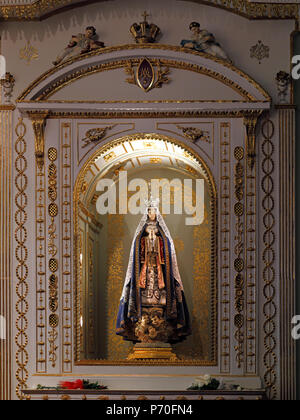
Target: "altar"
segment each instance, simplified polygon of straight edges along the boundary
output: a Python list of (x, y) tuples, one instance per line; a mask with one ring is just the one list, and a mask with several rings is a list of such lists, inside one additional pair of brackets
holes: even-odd
[(171, 401), (180, 403), (187, 401), (244, 401), (261, 401), (266, 400), (266, 395), (264, 391), (249, 391), (245, 392), (239, 391), (184, 391), (180, 392), (170, 391), (142, 391), (138, 392), (134, 391), (106, 391), (102, 392), (96, 391), (54, 391), (48, 390), (41, 391), (35, 390), (27, 390), (23, 392), (28, 399), (48, 401), (54, 400), (71, 401), (82, 400), (119, 401), (135, 401), (140, 402), (145, 401), (154, 401), (158, 402)]
[[(8, 334), (1, 342), (1, 364), (8, 373), (2, 375), (1, 399), (40, 400), (235, 400), (295, 399), (296, 392), (296, 347), (291, 335), (291, 321), (296, 312), (295, 303), (295, 92), (290, 73), (294, 42), (298, 33), (298, 4), (284, 5), (284, 13), (279, 13), (267, 1), (258, 6), (244, 0), (243, 7), (212, 2), (167, 0), (151, 2), (151, 10), (145, 11), (145, 2), (128, 1), (88, 2), (80, 8), (63, 9), (67, 2), (59, 1), (44, 13), (26, 5), (29, 18), (45, 18), (45, 22), (24, 22), (17, 42), (12, 35), (20, 23), (14, 12), (3, 22), (2, 53), (6, 59), (7, 72), (2, 82), (1, 129), (1, 241), (5, 257), (1, 257), (1, 293), (5, 298), (0, 307)], [(60, 389), (58, 383), (88, 378), (105, 384), (106, 390)], [(224, 388), (204, 390), (215, 377)], [(198, 389), (189, 390), (196, 380)]]

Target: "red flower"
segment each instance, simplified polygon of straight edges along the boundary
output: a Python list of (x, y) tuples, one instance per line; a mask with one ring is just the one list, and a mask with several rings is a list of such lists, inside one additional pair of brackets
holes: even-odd
[(62, 389), (73, 390), (78, 390), (76, 389), (83, 390), (84, 388), (83, 381), (81, 380), (75, 380), (77, 381), (70, 382), (64, 381), (60, 382), (60, 386)]

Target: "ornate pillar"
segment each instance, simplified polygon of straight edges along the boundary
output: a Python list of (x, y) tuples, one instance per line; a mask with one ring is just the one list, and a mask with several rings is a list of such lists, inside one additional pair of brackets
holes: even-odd
[(280, 333), (280, 348), (281, 394), (280, 399), (285, 400), (292, 400), (296, 398), (296, 344), (291, 335), (291, 320), (296, 314), (296, 306), (295, 257), (295, 106), (291, 105), (279, 105), (275, 107), (278, 111), (279, 137), (280, 175), (280, 266), (280, 320), (281, 324)]
[(11, 400), (11, 384), (12, 370), (11, 366), (12, 360), (11, 356), (12, 352), (12, 344), (11, 329), (12, 331), (11, 310), (12, 293), (11, 286), (11, 277), (12, 273), (11, 266), (12, 257), (11, 236), (12, 180), (12, 119), (14, 106), (0, 106), (0, 207), (0, 268), (0, 313), (1, 317), (0, 322), (0, 400)]

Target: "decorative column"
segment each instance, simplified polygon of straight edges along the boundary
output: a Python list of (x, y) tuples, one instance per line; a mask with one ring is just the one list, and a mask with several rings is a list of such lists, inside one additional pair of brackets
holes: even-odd
[(12, 371), (11, 367), (12, 341), (11, 333), (12, 327), (11, 312), (12, 292), (11, 287), (12, 281), (12, 271), (11, 266), (12, 258), (11, 235), (12, 214), (11, 210), (12, 206), (12, 121), (13, 111), (15, 107), (10, 105), (6, 106), (0, 106), (0, 207), (0, 242), (1, 246), (0, 259), (0, 357), (0, 400), (11, 400), (11, 385)]
[(280, 249), (280, 318), (281, 322), (280, 335), (280, 350), (281, 356), (280, 360), (281, 382), (281, 400), (292, 400), (296, 398), (296, 344), (291, 335), (291, 320), (296, 314), (296, 307), (295, 259), (295, 106), (291, 105), (279, 105), (275, 107), (278, 111), (279, 137), (280, 175)]
[(46, 119), (48, 112), (40, 112), (27, 113), (32, 122), (35, 138), (35, 156), (36, 160), (35, 181), (36, 221), (36, 271), (37, 275), (36, 282), (37, 303), (36, 326), (37, 345), (36, 352), (36, 373), (47, 373), (47, 335), (46, 331), (47, 323), (46, 317), (47, 311), (46, 290), (47, 292), (46, 269), (46, 257), (47, 253), (46, 236), (46, 193), (45, 156), (45, 133)]
[(257, 372), (257, 320), (256, 316), (257, 310), (257, 280), (256, 276), (257, 266), (256, 236), (257, 216), (256, 211), (257, 197), (256, 184), (257, 164), (256, 160), (257, 140), (257, 124), (263, 111), (254, 111), (245, 115), (244, 120), (244, 125), (246, 129), (246, 139), (245, 146), (247, 157), (247, 165), (245, 165), (245, 206), (243, 214), (245, 222), (244, 238), (245, 240), (245, 262), (244, 295), (245, 323), (245, 339), (244, 374), (249, 375), (255, 375)]
[[(29, 324), (28, 320), (29, 304), (28, 305), (29, 291), (28, 230), (27, 226), (28, 216), (28, 161), (26, 156), (27, 152), (27, 144), (26, 135), (27, 129), (22, 117), (19, 121), (15, 129), (16, 138), (14, 146), (15, 152), (14, 172), (15, 194), (14, 201), (15, 205), (14, 210), (14, 223), (15, 221), (14, 234), (15, 247), (14, 254), (14, 263), (16, 267), (15, 274), (15, 296), (16, 302), (14, 308), (16, 319), (15, 325), (16, 333), (14, 341), (16, 346), (16, 370), (15, 375), (17, 383), (16, 388), (16, 394), (18, 399), (22, 400), (26, 398), (23, 392), (27, 387), (27, 382), (29, 377), (28, 368), (29, 356), (28, 345), (29, 341), (28, 336), (28, 330)], [(15, 314), (14, 313), (11, 306), (11, 315)]]
[(269, 399), (274, 400), (278, 398), (279, 381), (278, 362), (280, 358), (278, 349), (279, 321), (279, 301), (278, 297), (279, 293), (278, 287), (279, 259), (278, 239), (279, 233), (279, 224), (278, 220), (279, 216), (278, 189), (279, 180), (278, 167), (278, 135), (273, 115), (267, 114), (264, 119), (261, 125), (260, 152), (259, 160), (260, 166), (260, 196), (259, 203), (261, 215), (258, 222), (260, 235), (259, 242), (259, 257), (260, 261), (259, 268), (259, 286), (262, 299), (260, 321), (260, 326), (263, 336), (261, 342), (261, 355), (260, 359), (262, 372), (261, 377)]

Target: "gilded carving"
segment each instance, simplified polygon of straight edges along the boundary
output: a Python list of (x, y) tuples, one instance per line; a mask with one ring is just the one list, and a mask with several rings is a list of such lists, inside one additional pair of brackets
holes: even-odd
[(264, 212), (263, 222), (264, 230), (263, 235), (264, 247), (262, 255), (263, 271), (263, 281), (264, 285), (263, 289), (264, 303), (263, 307), (264, 321), (263, 325), (265, 350), (263, 359), (264, 361), (264, 380), (268, 395), (270, 399), (276, 399), (277, 395), (277, 356), (275, 350), (277, 345), (276, 334), (277, 329), (276, 324), (277, 308), (275, 300), (276, 291), (275, 282), (275, 271), (274, 267), (275, 259), (275, 252), (274, 248), (275, 240), (275, 234), (274, 230), (276, 222), (274, 212), (275, 201), (274, 198), (274, 185), (273, 176), (275, 168), (274, 159), (274, 155), (275, 147), (273, 141), (275, 131), (274, 122), (267, 116), (262, 125), (262, 134), (263, 138), (262, 151), (263, 154), (262, 167), (263, 178), (261, 184), (263, 195), (262, 205)]
[(30, 116), (32, 122), (35, 138), (35, 153), (37, 164), (41, 171), (44, 165), (44, 160), (45, 138), (45, 134), (46, 120), (48, 113), (48, 111), (40, 113), (31, 113)]
[[(214, 7), (225, 9), (231, 12), (249, 19), (292, 19), (297, 20), (299, 15), (299, 9), (298, 4), (287, 3), (253, 2), (250, 3), (249, 0), (240, 0), (237, 2), (233, 0), (229, 0), (225, 3), (224, 0), (207, 0), (208, 4)], [(4, 5), (0, 7), (0, 20), (38, 20), (50, 13), (58, 13), (73, 2), (73, 0), (38, 0), (32, 3), (11, 5), (10, 4)], [(202, 0), (195, 0), (193, 1), (200, 4)]]
[(106, 162), (108, 162), (114, 159), (115, 157), (116, 159), (116, 155), (115, 152), (110, 152), (112, 153), (109, 153), (103, 157)]
[(16, 324), (16, 333), (15, 342), (17, 347), (16, 352), (16, 365), (17, 363), (16, 376), (17, 383), (16, 390), (17, 395), (20, 400), (26, 399), (21, 390), (27, 389), (27, 381), (29, 376), (27, 367), (29, 359), (29, 355), (27, 350), (28, 340), (28, 321), (27, 317), (29, 306), (27, 301), (29, 292), (28, 277), (29, 272), (28, 263), (27, 232), (26, 224), (27, 218), (27, 208), (28, 198), (27, 194), (28, 180), (26, 173), (28, 167), (27, 160), (25, 155), (27, 148), (25, 137), (26, 133), (26, 127), (21, 117), (15, 129), (17, 137), (15, 144), (15, 149), (16, 155), (15, 166), (16, 174), (15, 179), (16, 193), (15, 200), (16, 208), (15, 219), (16, 223), (15, 236), (15, 240), (17, 244), (15, 252), (15, 257), (17, 262), (16, 275), (17, 279), (16, 290), (17, 299), (15, 308), (17, 313)]
[[(13, 289), (12, 284), (16, 282), (15, 273), (11, 266), (14, 259), (14, 255), (12, 247), (12, 224), (14, 215), (11, 208), (11, 203), (13, 200), (13, 190), (12, 175), (13, 165), (12, 156), (14, 143), (13, 138), (13, 125), (12, 123), (13, 113), (11, 108), (1, 106), (0, 109), (0, 167), (0, 201), (1, 205), (0, 216), (0, 226), (1, 224), (0, 236), (2, 263), (0, 263), (0, 293), (1, 297), (0, 304), (0, 337), (6, 339), (0, 339), (0, 360), (1, 372), (5, 371), (5, 366), (12, 366), (13, 360), (12, 346), (13, 344), (13, 335), (6, 332), (11, 330), (13, 326), (12, 320), (13, 316), (13, 312), (8, 302), (11, 302), (13, 298)], [(11, 375), (7, 375), (0, 373), (0, 400), (11, 400), (12, 396), (12, 388), (11, 386), (13, 378)], [(3, 263), (3, 256), (5, 256), (7, 263)]]
[[(62, 111), (50, 111), (48, 119), (111, 119), (140, 118), (201, 118), (244, 118), (247, 113), (248, 116), (252, 111), (199, 111), (194, 111), (129, 111), (103, 112), (99, 111), (93, 112), (80, 112), (72, 111), (74, 112)], [(257, 111), (253, 111), (253, 113), (257, 113)]]
[(230, 354), (231, 350), (230, 335), (231, 324), (230, 315), (230, 261), (231, 251), (230, 242), (231, 232), (230, 201), (231, 191), (231, 178), (230, 174), (231, 162), (231, 127), (230, 123), (221, 123), (220, 132), (220, 214), (221, 218), (220, 241), (220, 267), (221, 289), (221, 373), (230, 373)]
[(144, 19), (140, 24), (135, 23), (131, 26), (130, 31), (136, 42), (136, 43), (141, 44), (154, 43), (160, 33), (160, 28), (156, 25), (152, 23), (150, 25), (147, 21), (147, 17), (149, 17), (149, 16), (146, 11), (145, 11), (143, 15)]
[(112, 130), (115, 126), (116, 125), (111, 125), (113, 126), (108, 126), (100, 128), (91, 129), (86, 132), (86, 137), (81, 141), (84, 143), (81, 148), (85, 148), (91, 144), (96, 144), (98, 143), (105, 138), (106, 135), (108, 130)]
[(245, 154), (243, 147), (236, 147), (234, 151), (234, 156), (237, 162), (235, 165), (235, 195), (236, 203), (234, 207), (234, 211), (236, 219), (236, 244), (234, 250), (235, 253), (234, 268), (236, 272), (234, 280), (235, 298), (234, 296), (235, 306), (235, 313), (234, 320), (235, 332), (234, 336), (236, 341), (235, 347), (237, 367), (240, 369), (244, 362), (244, 351), (245, 333), (244, 329), (245, 323), (245, 317), (244, 313), (245, 307), (245, 284), (244, 271), (245, 267), (244, 256), (244, 203), (245, 176), (244, 159)]
[[(165, 84), (169, 83), (170, 81), (169, 77), (170, 71), (169, 67), (162, 67), (161, 60), (150, 60), (145, 58), (140, 60), (138, 63), (134, 60), (129, 60), (125, 67), (125, 71), (130, 77), (126, 79), (127, 83), (139, 86), (144, 92), (148, 92), (153, 89), (160, 88)], [(137, 71), (133, 66), (137, 65)]]
[(250, 169), (253, 169), (255, 161), (256, 153), (256, 130), (258, 119), (262, 113), (262, 111), (258, 111), (256, 115), (253, 113), (250, 115), (245, 114), (244, 120), (244, 124), (246, 128), (247, 140), (247, 150), (248, 162)]
[(25, 46), (21, 50), (20, 48), (19, 56), (21, 60), (25, 60), (28, 65), (30, 64), (32, 60), (36, 60), (39, 58), (39, 54), (37, 49), (31, 45), (30, 41), (28, 41)]
[(37, 282), (36, 286), (37, 294), (37, 302), (38, 302), (36, 310), (37, 324), (37, 352), (36, 356), (37, 362), (37, 372), (42, 373), (46, 373), (47, 369), (46, 360), (47, 362), (46, 339), (46, 315), (47, 311), (46, 296), (46, 230), (46, 195), (45, 168), (44, 166), (40, 169), (36, 163), (36, 233), (37, 231), (36, 240), (36, 253), (37, 257), (36, 262)]
[[(245, 323), (246, 327), (246, 334), (245, 338), (246, 342), (245, 359), (245, 365), (246, 373), (251, 374), (255, 374), (257, 365), (256, 360), (256, 312), (257, 314), (256, 297), (257, 293), (256, 286), (256, 271), (257, 267), (256, 254), (256, 228), (257, 224), (256, 213), (256, 160), (253, 165), (246, 165), (245, 170), (246, 174), (245, 185), (245, 215), (246, 219), (245, 234), (245, 260), (246, 270), (245, 283), (246, 319)], [(246, 148), (248, 147), (246, 137)]]
[(259, 40), (258, 43), (250, 48), (250, 57), (252, 58), (256, 58), (259, 62), (260, 65), (261, 63), (261, 61), (266, 58), (269, 58), (269, 54), (270, 48), (267, 46), (263, 44), (261, 40)]
[(61, 180), (62, 184), (61, 189), (62, 208), (61, 223), (61, 239), (62, 261), (62, 288), (63, 292), (62, 297), (62, 305), (63, 309), (62, 314), (62, 368), (63, 372), (68, 373), (72, 372), (72, 284), (71, 277), (72, 267), (71, 262), (72, 260), (71, 255), (72, 249), (71, 249), (72, 227), (71, 229), (72, 213), (71, 205), (72, 195), (71, 162), (72, 156), (71, 127), (71, 123), (63, 123), (61, 129)]
[(205, 142), (211, 144), (210, 133), (209, 131), (205, 131), (194, 127), (183, 127), (177, 124), (177, 128), (182, 131), (185, 137), (186, 138), (194, 143), (195, 143), (200, 140)]
[(57, 237), (55, 219), (58, 214), (58, 207), (56, 203), (57, 193), (57, 169), (56, 162), (58, 155), (56, 148), (50, 148), (48, 151), (49, 166), (48, 167), (48, 196), (50, 200), (50, 203), (48, 207), (48, 212), (51, 222), (48, 228), (48, 233), (49, 237), (48, 242), (48, 251), (51, 257), (49, 260), (49, 268), (52, 273), (49, 278), (49, 307), (50, 311), (49, 320), (49, 325), (51, 329), (49, 333), (48, 341), (50, 345), (49, 352), (49, 358), (53, 368), (56, 367), (57, 355), (57, 351), (58, 347), (56, 343), (58, 336), (57, 328), (59, 323), (59, 318), (57, 314), (58, 306), (58, 276), (55, 274), (58, 270), (58, 260), (55, 258), (58, 252), (58, 249), (56, 241)]

